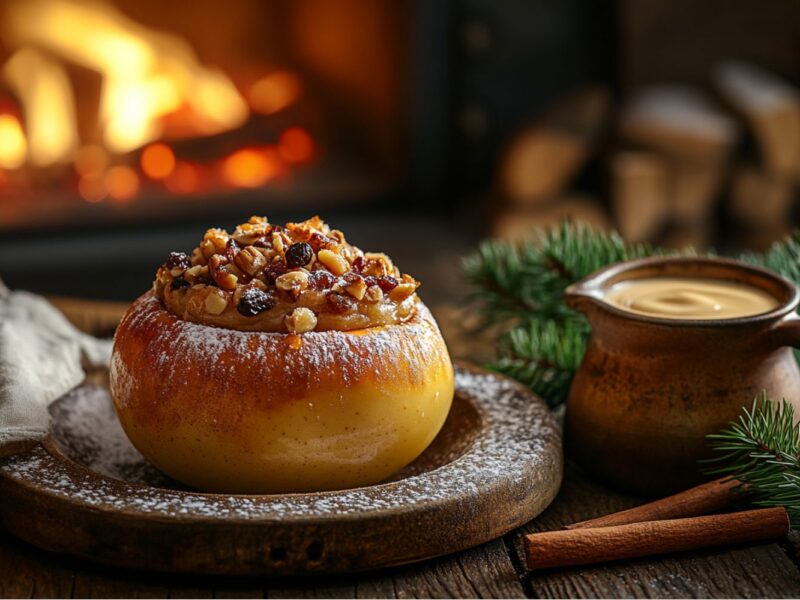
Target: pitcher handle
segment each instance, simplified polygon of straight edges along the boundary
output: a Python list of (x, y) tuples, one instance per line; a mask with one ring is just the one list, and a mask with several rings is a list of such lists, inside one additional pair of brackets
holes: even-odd
[(771, 343), (775, 348), (788, 347), (800, 348), (800, 317), (796, 312), (780, 320), (771, 330)]

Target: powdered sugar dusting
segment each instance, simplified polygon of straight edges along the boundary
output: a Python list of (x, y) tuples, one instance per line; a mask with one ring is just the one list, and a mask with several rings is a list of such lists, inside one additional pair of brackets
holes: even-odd
[[(441, 467), (396, 481), (366, 488), (323, 493), (258, 496), (205, 494), (177, 489), (177, 485), (156, 472), (127, 441), (112, 415), (113, 411), (106, 389), (92, 387), (80, 388), (69, 401), (81, 404), (81, 410), (54, 412), (59, 440), (67, 455), (71, 450), (89, 458), (91, 468), (53, 457), (43, 448), (0, 462), (0, 476), (46, 488), (50, 493), (88, 507), (154, 516), (190, 515), (206, 519), (321, 519), (399, 509), (413, 505), (417, 508), (429, 503), (458, 502), (492, 486), (520, 487), (524, 489), (551, 488), (553, 496), (561, 470), (560, 434), (547, 408), (517, 383), (494, 375), (456, 368), (456, 391), (473, 404), (483, 422), (482, 433), (465, 453)], [(213, 334), (203, 343), (214, 344)], [(69, 421), (81, 415), (81, 422)]]
[[(270, 369), (280, 374), (283, 385), (280, 396), (285, 397), (287, 387), (308, 391), (325, 387), (327, 381), (346, 388), (364, 379), (372, 379), (373, 373), (402, 376), (414, 385), (413, 376), (421, 377), (430, 361), (446, 360), (441, 335), (428, 309), (420, 302), (414, 317), (400, 327), (375, 327), (360, 332), (314, 331), (302, 334), (299, 349), (287, 352), (286, 333), (247, 332), (196, 323), (178, 318), (163, 307), (158, 299), (151, 294), (145, 294), (134, 303), (118, 329), (118, 336), (142, 334), (143, 341), (132, 344), (146, 359), (138, 366), (161, 383), (166, 397), (171, 384), (181, 388), (198, 376), (197, 365), (203, 365), (203, 378), (215, 381), (224, 390), (229, 385), (234, 386), (242, 379), (241, 364), (264, 367), (255, 370), (261, 378)], [(137, 378), (118, 349), (112, 357), (112, 380), (118, 401), (124, 403), (135, 394)]]

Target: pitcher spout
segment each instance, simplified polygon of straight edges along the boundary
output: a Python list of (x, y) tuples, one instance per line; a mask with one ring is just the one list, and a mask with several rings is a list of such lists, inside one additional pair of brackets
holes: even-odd
[(588, 286), (583, 282), (578, 282), (566, 288), (564, 295), (564, 301), (567, 306), (579, 312), (586, 313), (589, 308), (602, 304), (602, 292), (595, 288)]

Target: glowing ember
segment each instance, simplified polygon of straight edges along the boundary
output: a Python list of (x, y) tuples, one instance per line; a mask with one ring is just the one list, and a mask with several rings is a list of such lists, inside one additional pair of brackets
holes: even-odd
[(226, 179), (230, 184), (241, 187), (258, 187), (274, 177), (279, 173), (281, 167), (273, 155), (253, 149), (242, 149), (229, 156), (222, 165), (222, 170)]
[(75, 158), (74, 164), (76, 172), (82, 176), (98, 175), (104, 171), (108, 165), (109, 159), (107, 152), (102, 147), (95, 145), (86, 145), (79, 150)]
[(135, 198), (139, 190), (139, 178), (135, 170), (130, 167), (121, 165), (110, 168), (106, 174), (104, 183), (110, 197), (119, 202), (126, 202)]
[(269, 115), (284, 109), (296, 102), (302, 91), (301, 81), (294, 75), (284, 71), (279, 71), (265, 76), (257, 81), (251, 88), (248, 97), (252, 109), (257, 112)]
[(80, 179), (78, 185), (78, 190), (80, 194), (87, 202), (94, 203), (99, 202), (105, 199), (108, 193), (102, 175), (91, 175), (89, 176), (85, 176)]
[(290, 163), (299, 163), (307, 161), (312, 157), (314, 150), (314, 144), (312, 138), (304, 129), (298, 127), (294, 127), (288, 129), (281, 134), (279, 144), (279, 151), (284, 160)]
[(185, 162), (178, 162), (170, 175), (166, 178), (165, 183), (167, 189), (176, 194), (182, 195), (186, 195), (194, 192), (198, 184), (198, 176), (196, 168), (190, 164)]
[(0, 114), (0, 168), (7, 169), (15, 169), (20, 167), (25, 161), (27, 152), (27, 143), (19, 121), (11, 115), (7, 114)]
[(141, 158), (141, 164), (143, 172), (149, 177), (153, 179), (163, 179), (169, 176), (175, 167), (175, 157), (174, 153), (170, 147), (162, 143), (149, 145), (142, 153)]

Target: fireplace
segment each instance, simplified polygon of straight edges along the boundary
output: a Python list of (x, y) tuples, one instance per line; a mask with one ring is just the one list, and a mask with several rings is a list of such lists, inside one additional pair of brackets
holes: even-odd
[(150, 0), (2, 0), (0, 12), (0, 231), (104, 228), (150, 222), (166, 224), (184, 219), (287, 211), (322, 210), (376, 200), (392, 192), (408, 173), (408, 64), (410, 4), (381, 0), (346, 0), (334, 3), (317, 0), (256, 0), (169, 2)]
[(150, 0), (0, 0), (0, 275), (8, 285), (48, 293), (129, 299), (141, 291), (168, 252), (189, 248), (209, 225), (230, 227), (252, 214), (265, 214), (276, 222), (322, 215), (364, 249), (383, 249), (426, 282), (425, 299), (452, 298), (459, 284), (458, 261), (486, 231), (486, 215), (495, 203), (496, 166), (510, 137), (565, 91), (588, 81), (612, 80), (614, 1), (587, 4), (582, 0), (444, 0), (248, 0), (173, 2)]

